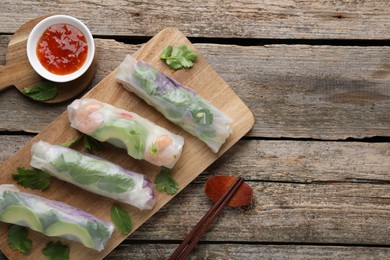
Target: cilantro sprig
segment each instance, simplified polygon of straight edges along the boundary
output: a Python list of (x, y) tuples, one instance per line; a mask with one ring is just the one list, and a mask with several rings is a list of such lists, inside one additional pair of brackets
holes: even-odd
[(132, 221), (130, 216), (128, 212), (119, 205), (114, 203), (111, 209), (111, 218), (114, 224), (119, 231), (124, 234), (128, 234), (131, 231), (132, 227)]
[(179, 185), (175, 179), (173, 178), (169, 169), (165, 167), (161, 167), (160, 173), (157, 175), (154, 181), (155, 186), (158, 191), (162, 191), (168, 193), (166, 194), (171, 195), (176, 194), (179, 188)]
[(87, 135), (82, 133), (81, 135), (71, 140), (65, 142), (59, 145), (66, 147), (70, 147), (81, 141), (83, 145), (87, 150), (92, 151), (100, 151), (103, 149), (101, 143), (95, 139)]
[(50, 175), (47, 173), (38, 169), (29, 169), (22, 167), (18, 167), (17, 169), (17, 173), (13, 174), (12, 176), (13, 180), (17, 182), (17, 184), (18, 184), (26, 188), (28, 188), (42, 190), (46, 189), (49, 186), (50, 182)]
[(50, 260), (68, 260), (69, 258), (70, 250), (69, 246), (65, 245), (60, 242), (49, 242), (46, 246), (42, 251), (43, 255), (44, 255)]
[(39, 101), (46, 101), (52, 99), (56, 96), (57, 92), (57, 88), (55, 84), (51, 82), (40, 82), (30, 87), (32, 88), (27, 88), (27, 87), (23, 89), (23, 93), (25, 94), (34, 100)]
[(20, 252), (24, 254), (28, 254), (32, 247), (32, 241), (27, 238), (28, 234), (28, 231), (26, 227), (24, 227), (16, 225), (11, 225), (8, 232), (7, 242), (12, 249)]
[(178, 47), (174, 47), (171, 45), (169, 45), (164, 48), (162, 53), (160, 57), (163, 60), (165, 60), (166, 64), (172, 68), (172, 69), (177, 70), (185, 68), (190, 68), (193, 66), (193, 62), (197, 60), (197, 55), (194, 51), (190, 49), (185, 45), (181, 45)]

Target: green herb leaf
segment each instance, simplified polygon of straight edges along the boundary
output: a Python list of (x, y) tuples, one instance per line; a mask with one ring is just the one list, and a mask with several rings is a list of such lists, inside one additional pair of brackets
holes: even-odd
[(199, 109), (195, 109), (191, 111), (193, 117), (198, 125), (203, 125), (207, 126), (212, 124), (213, 122), (213, 115), (210, 111), (210, 110), (205, 108), (201, 108)]
[(113, 193), (122, 193), (127, 191), (135, 185), (131, 177), (132, 176), (127, 176), (116, 173), (107, 174), (108, 167), (107, 163), (98, 159), (87, 157), (82, 157), (79, 153), (67, 152), (58, 156), (58, 157), (50, 163), (57, 170), (65, 174), (69, 174), (75, 182), (84, 185), (96, 184), (101, 189)]
[(171, 55), (173, 48), (173, 46), (171, 45), (169, 45), (164, 48), (160, 58), (163, 59), (168, 59)]
[(46, 189), (49, 186), (50, 182), (50, 176), (49, 174), (38, 169), (27, 169), (22, 167), (18, 167), (16, 172), (19, 172), (12, 175), (13, 180), (17, 182), (20, 185), (26, 188), (28, 188), (42, 190)]
[(37, 101), (46, 101), (52, 99), (56, 96), (57, 92), (57, 88), (54, 83), (50, 82), (40, 82), (30, 87), (32, 88), (25, 88), (24, 87), (23, 92), (31, 98)]
[(151, 143), (153, 144), (150, 146), (150, 154), (155, 155), (157, 154), (157, 147), (155, 143)]
[(155, 69), (145, 64), (139, 64), (134, 71), (133, 76), (137, 79), (139, 83), (142, 88), (147, 94), (152, 95), (155, 91), (158, 86), (157, 87), (156, 81), (158, 73)]
[(178, 192), (179, 186), (176, 180), (173, 178), (169, 169), (164, 167), (161, 167), (160, 173), (156, 176), (154, 183), (157, 190), (166, 192), (168, 195), (172, 195)]
[(186, 46), (187, 45), (181, 45), (178, 47), (174, 47), (170, 45), (169, 45), (164, 48), (162, 53), (160, 56), (161, 60), (165, 60), (166, 64), (170, 66), (172, 69), (177, 70), (185, 68), (190, 68), (193, 66), (193, 62), (197, 59), (197, 54)]
[(9, 245), (12, 249), (20, 252), (24, 254), (26, 254), (31, 250), (32, 246), (32, 241), (27, 238), (28, 232), (26, 227), (24, 227), (16, 225), (11, 225), (11, 226), (8, 232), (8, 238), (7, 240)]
[(130, 232), (132, 228), (132, 223), (131, 218), (128, 212), (121, 207), (120, 205), (116, 204), (114, 204), (111, 209), (111, 218), (114, 224), (118, 230), (124, 234), (126, 234)]
[(87, 135), (83, 134), (82, 140), (85, 148), (91, 151), (100, 151), (102, 150), (102, 146), (100, 142), (93, 138)]
[(133, 180), (129, 177), (128, 178), (122, 175), (118, 174), (112, 174), (112, 175), (104, 177), (105, 178), (100, 179), (97, 185), (100, 189), (107, 191), (111, 193), (122, 193), (128, 191), (132, 186), (133, 188), (134, 184)]
[(69, 246), (63, 244), (59, 242), (49, 242), (46, 246), (42, 251), (43, 255), (44, 255), (50, 260), (68, 260), (69, 258), (70, 250)]

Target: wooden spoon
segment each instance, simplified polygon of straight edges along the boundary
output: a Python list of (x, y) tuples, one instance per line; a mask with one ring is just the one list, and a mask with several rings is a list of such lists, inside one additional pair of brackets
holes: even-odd
[[(0, 65), (0, 91), (4, 90), (14, 85), (22, 94), (27, 95), (22, 91), (26, 87), (31, 87), (35, 84), (42, 81), (47, 81), (38, 75), (33, 69), (28, 60), (26, 48), (27, 40), (30, 32), (37, 23), (49, 15), (47, 15), (29, 21), (21, 26), (12, 37), (9, 43), (6, 54), (6, 65)], [(95, 52), (95, 57), (90, 67), (85, 74), (73, 81), (64, 83), (55, 83), (58, 89), (56, 97), (50, 100), (43, 102), (48, 103), (59, 103), (70, 99), (76, 96), (86, 89), (94, 77), (97, 69), (96, 54)]]

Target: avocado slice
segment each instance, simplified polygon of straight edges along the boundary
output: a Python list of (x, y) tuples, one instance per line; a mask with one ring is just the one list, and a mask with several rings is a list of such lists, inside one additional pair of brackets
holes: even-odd
[(24, 206), (18, 205), (11, 205), (7, 207), (6, 207), (0, 215), (0, 221), (11, 223), (28, 227), (36, 231), (42, 232), (43, 230), (42, 224), (36, 214), (29, 208)]
[(59, 221), (49, 226), (44, 232), (47, 236), (58, 236), (66, 238), (72, 240), (80, 242), (85, 246), (93, 249), (94, 243), (92, 238), (86, 229), (77, 224), (69, 222), (65, 222)]
[(136, 159), (142, 159), (145, 147), (147, 131), (142, 125), (133, 120), (123, 119), (117, 119), (117, 120), (98, 129), (93, 135), (94, 138), (102, 142), (106, 141), (117, 147), (126, 149), (129, 155)]

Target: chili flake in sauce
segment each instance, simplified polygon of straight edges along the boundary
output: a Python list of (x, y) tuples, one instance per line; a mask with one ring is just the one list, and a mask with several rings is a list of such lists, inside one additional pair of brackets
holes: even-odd
[(46, 29), (45, 31), (38, 41), (37, 50), (37, 55), (40, 62), (48, 71), (58, 75), (66, 75), (74, 72), (81, 68), (87, 58), (88, 48), (85, 36), (83, 34), (80, 30), (73, 26), (68, 24), (55, 24)]

